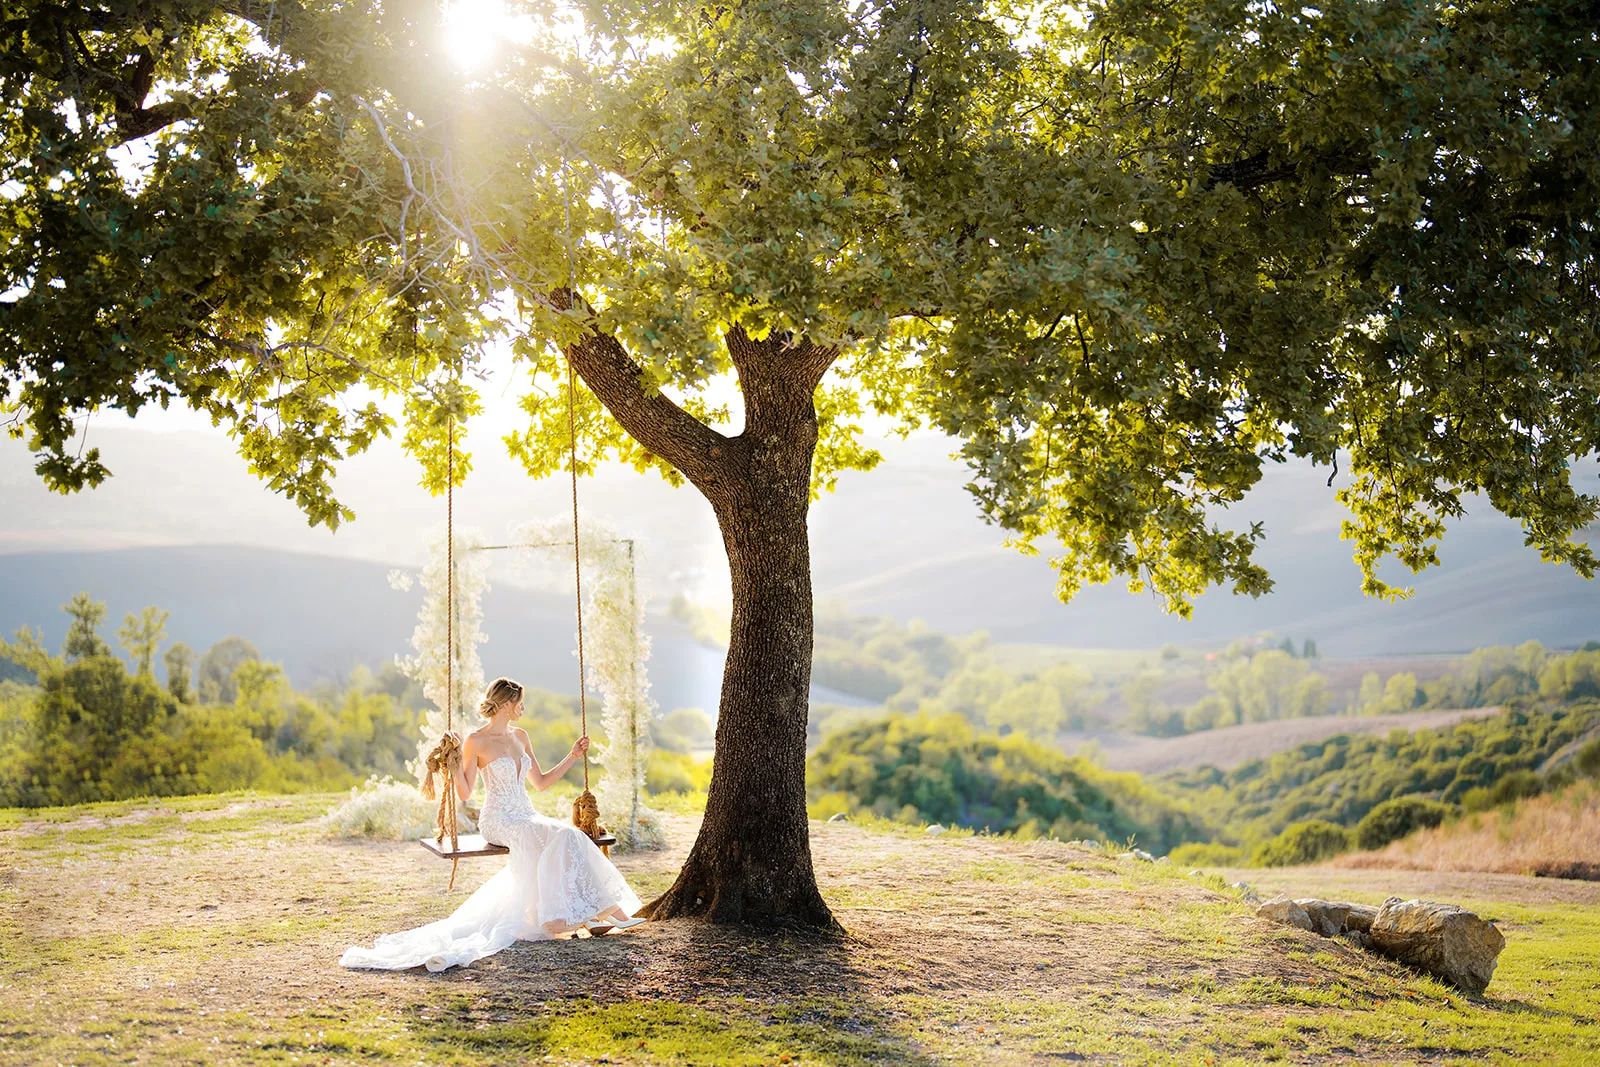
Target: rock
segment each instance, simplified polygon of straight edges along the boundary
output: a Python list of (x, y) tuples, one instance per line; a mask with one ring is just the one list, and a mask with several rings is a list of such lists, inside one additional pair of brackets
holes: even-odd
[(1240, 895), (1246, 902), (1254, 904), (1259, 904), (1261, 899), (1253, 887), (1248, 883), (1242, 881), (1233, 883), (1231, 887), (1238, 891)]
[(1171, 865), (1173, 861), (1167, 856), (1163, 856), (1154, 861), (1160, 864)]
[(1378, 912), (1376, 907), (1339, 902), (1332, 902), (1315, 899), (1296, 899), (1297, 903), (1307, 912), (1317, 932), (1330, 937), (1341, 935), (1351, 930), (1366, 933)]
[(1303, 930), (1312, 931), (1316, 929), (1310, 917), (1300, 904), (1284, 895), (1279, 895), (1257, 907), (1255, 913), (1259, 917), (1294, 926)]
[(1346, 916), (1346, 927), (1348, 931), (1357, 932), (1363, 934), (1369, 933), (1373, 922), (1379, 913), (1379, 908), (1368, 905), (1351, 904), (1344, 906), (1349, 909)]
[(946, 832), (946, 828), (940, 824), (935, 823), (930, 825), (926, 828), (925, 833), (930, 836), (937, 836)]
[(844, 823), (849, 821), (849, 817), (847, 813), (843, 812), (838, 812), (826, 819), (828, 824)]
[(1388, 899), (1374, 918), (1368, 931), (1373, 947), (1384, 954), (1443, 979), (1465, 991), (1479, 994), (1486, 988), (1495, 969), (1497, 957), (1504, 946), (1504, 937), (1493, 924), (1456, 905), (1393, 897)]
[(1143, 862), (1154, 862), (1154, 856), (1147, 851), (1136, 848), (1131, 850), (1131, 855)]
[(1345, 928), (1345, 913), (1339, 904), (1310, 898), (1296, 898), (1294, 902), (1305, 911), (1311, 923), (1311, 929), (1320, 934), (1330, 937), (1342, 933)]

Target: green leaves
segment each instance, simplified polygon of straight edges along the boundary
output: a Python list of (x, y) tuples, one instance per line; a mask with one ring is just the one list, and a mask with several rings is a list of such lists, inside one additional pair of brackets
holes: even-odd
[[(252, 467), (321, 523), (346, 520), (330, 481), (341, 458), (397, 431), (435, 492), (471, 466), (446, 433), (478, 410), (472, 384), (490, 344), (505, 343), (529, 372), (525, 426), (506, 443), (533, 477), (563, 469), (569, 416), (580, 434), (580, 470), (608, 456), (678, 478), (581, 389), (569, 413), (560, 349), (591, 329), (618, 339), (643, 376), (703, 422), (728, 419), (708, 398), (730, 371), (726, 335), (790, 336), (844, 351), (818, 396), (814, 492), (879, 458), (857, 442), (865, 411), (957, 436), (985, 516), (1056, 561), (1062, 595), (1119, 576), (1183, 612), (1213, 583), (1255, 595), (1271, 587), (1252, 552), (1270, 530), (1218, 526), (1219, 508), (1240, 501), (1270, 461), (1339, 462), (1353, 548), (1372, 595), (1404, 595), (1376, 576), (1385, 558), (1427, 567), (1446, 523), (1477, 494), (1524, 523), (1531, 546), (1589, 576), (1596, 559), (1577, 534), (1596, 519), (1596, 497), (1573, 486), (1568, 462), (1600, 448), (1595, 229), (1600, 210), (1600, 54), (1581, 12), (1568, 6), (1333, 2), (1296, 10), (1189, 0), (1163, 6), (1104, 0), (1074, 10), (961, 0), (903, 4), (583, 5), (587, 41), (548, 34), (465, 80), (434, 53), (439, 5), (304, 5), (255, 22), (168, 0), (106, 22), (95, 8), (32, 3), (0, 32), (38, 75), (0, 84), (0, 188), (0, 377), (52, 484), (70, 490), (105, 477), (96, 455), (76, 456), (74, 417), (97, 408), (185, 402), (231, 427)], [(82, 36), (88, 55), (61, 52), (62, 27)]]

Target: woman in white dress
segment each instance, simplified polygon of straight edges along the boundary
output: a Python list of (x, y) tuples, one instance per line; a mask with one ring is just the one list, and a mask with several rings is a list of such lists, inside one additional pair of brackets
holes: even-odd
[(450, 917), (416, 929), (381, 936), (372, 950), (350, 946), (339, 960), (344, 967), (403, 969), (421, 965), (434, 972), (492, 955), (517, 941), (566, 937), (585, 927), (594, 935), (644, 922), (631, 917), (641, 904), (615, 867), (586, 834), (573, 825), (537, 814), (522, 783), (528, 778), (541, 791), (558, 781), (588, 747), (589, 739), (581, 736), (564, 759), (546, 772), (537, 765), (526, 732), (511, 724), (523, 714), (522, 685), (503, 677), (492, 683), (478, 710), (487, 723), (467, 735), (462, 744), (461, 772), (454, 783), (463, 802), (470, 799), (479, 772), (485, 779), (487, 796), (478, 823), (485, 840), (511, 849), (508, 864), (482, 885)]

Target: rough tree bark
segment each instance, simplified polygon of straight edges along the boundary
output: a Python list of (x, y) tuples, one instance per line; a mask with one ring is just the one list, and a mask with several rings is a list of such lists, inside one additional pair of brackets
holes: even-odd
[(674, 885), (644, 910), (651, 918), (703, 917), (715, 922), (836, 927), (814, 879), (805, 806), (805, 749), (813, 633), (813, 614), (807, 521), (812, 461), (818, 434), (813, 394), (837, 351), (777, 336), (756, 341), (737, 328), (726, 337), (747, 409), (744, 432), (730, 438), (702, 424), (642, 382), (640, 369), (614, 338), (595, 332), (565, 350), (578, 374), (631, 436), (684, 474), (712, 504), (724, 539), (732, 578), (732, 621), (719, 710), (714, 771), (701, 831)]

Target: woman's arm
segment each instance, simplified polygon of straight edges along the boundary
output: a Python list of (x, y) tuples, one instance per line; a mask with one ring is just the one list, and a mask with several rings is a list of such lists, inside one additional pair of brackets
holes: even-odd
[(566, 756), (548, 771), (541, 769), (531, 749), (531, 744), (525, 731), (518, 729), (517, 733), (524, 749), (530, 757), (531, 767), (528, 776), (538, 791), (543, 791), (558, 782), (589, 746), (589, 740), (587, 736), (580, 737)]
[(475, 735), (468, 734), (461, 744), (461, 761), (455, 784), (461, 802), (470, 802), (475, 785), (477, 769), (477, 749)]

